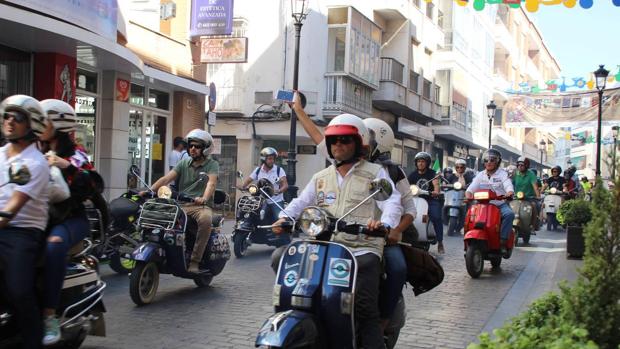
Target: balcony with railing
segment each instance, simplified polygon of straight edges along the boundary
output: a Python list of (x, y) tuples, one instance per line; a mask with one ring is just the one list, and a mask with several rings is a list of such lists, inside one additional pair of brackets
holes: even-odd
[(456, 104), (452, 106), (441, 106), (441, 120), (434, 122), (434, 133), (439, 137), (455, 141), (469, 146), (478, 148), (478, 146), (474, 143), (472, 135), (472, 118), (470, 112)]
[(393, 58), (381, 58), (380, 83), (379, 89), (373, 93), (373, 102), (377, 107), (385, 109), (400, 108), (406, 106), (407, 90), (404, 84), (404, 65)]
[(338, 74), (329, 74), (325, 76), (326, 89), (325, 92), (325, 101), (322, 107), (323, 112), (325, 116), (334, 116), (343, 113), (350, 113), (365, 117), (371, 117), (372, 111), (372, 90), (365, 85), (357, 82), (346, 75)]

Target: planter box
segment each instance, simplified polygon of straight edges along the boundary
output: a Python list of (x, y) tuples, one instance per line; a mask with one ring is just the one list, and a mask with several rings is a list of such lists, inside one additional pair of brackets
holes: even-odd
[(566, 247), (567, 253), (569, 257), (581, 258), (585, 251), (585, 243), (583, 235), (583, 226), (567, 226), (566, 230), (567, 234), (566, 239)]

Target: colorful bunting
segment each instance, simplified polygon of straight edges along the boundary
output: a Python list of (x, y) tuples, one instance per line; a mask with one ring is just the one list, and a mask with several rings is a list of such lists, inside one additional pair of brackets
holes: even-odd
[[(456, 3), (461, 6), (466, 6), (470, 3), (472, 3), (475, 10), (480, 11), (484, 10), (484, 9), (487, 4), (491, 5), (498, 4), (506, 4), (512, 8), (519, 8), (523, 3), (525, 8), (529, 12), (537, 12), (541, 5), (547, 6), (558, 5), (563, 5), (567, 8), (574, 8), (578, 3), (580, 7), (584, 9), (588, 9), (592, 7), (595, 2), (592, 0), (455, 0)], [(620, 7), (620, 0), (612, 0), (613, 5)], [(424, 0), (427, 2), (432, 2), (432, 0)]]
[[(584, 90), (595, 90), (595, 83), (593, 74), (590, 74), (590, 78), (586, 80), (586, 77), (574, 77), (570, 79), (563, 77), (561, 79), (557, 79), (545, 81), (543, 88), (537, 85), (530, 85), (530, 82), (524, 82), (518, 83), (516, 88), (513, 86), (505, 90), (506, 93), (517, 94), (551, 93)], [(607, 87), (612, 87), (614, 83), (616, 84), (620, 83), (620, 65), (617, 66), (618, 71), (614, 74), (610, 74), (607, 79)]]

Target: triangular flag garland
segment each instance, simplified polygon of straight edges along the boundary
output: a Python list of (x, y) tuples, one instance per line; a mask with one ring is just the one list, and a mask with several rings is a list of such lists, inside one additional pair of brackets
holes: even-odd
[[(594, 0), (454, 0), (459, 6), (468, 6), (470, 3), (476, 11), (483, 11), (486, 5), (506, 4), (511, 8), (518, 8), (522, 6), (529, 12), (537, 12), (541, 6), (551, 6), (562, 5), (566, 8), (575, 8), (590, 9), (594, 4)], [(620, 7), (620, 0), (611, 0), (613, 5)], [(423, 0), (428, 3), (432, 3), (432, 0)], [(597, 4), (603, 1), (605, 0), (597, 0)]]

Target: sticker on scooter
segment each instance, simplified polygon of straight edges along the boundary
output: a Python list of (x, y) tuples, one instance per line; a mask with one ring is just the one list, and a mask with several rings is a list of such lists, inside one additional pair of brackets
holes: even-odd
[(301, 244), (303, 245), (299, 245), (298, 249), (298, 253), (300, 254), (304, 254), (306, 252), (306, 248), (307, 248), (305, 244)]
[(318, 253), (320, 248), (320, 246), (315, 244), (310, 244), (309, 246), (308, 244), (308, 249), (309, 253), (313, 254), (314, 253)]
[(351, 259), (331, 258), (330, 261), (329, 274), (327, 284), (331, 286), (349, 287), (350, 283), (351, 267)]
[(319, 259), (318, 254), (312, 253), (314, 254), (310, 254), (309, 259), (309, 260), (314, 262), (318, 260)]
[(300, 265), (299, 263), (295, 263), (291, 264), (285, 263), (285, 269), (288, 269), (299, 266)]
[(179, 246), (183, 246), (184, 240), (184, 235), (182, 234), (177, 234), (176, 237), (176, 245)]
[(296, 271), (292, 270), (285, 274), (284, 280), (284, 284), (286, 287), (290, 287), (294, 286), (297, 282), (298, 275)]
[(288, 250), (288, 255), (292, 256), (293, 255), (295, 254), (297, 250), (295, 246), (291, 246)]

